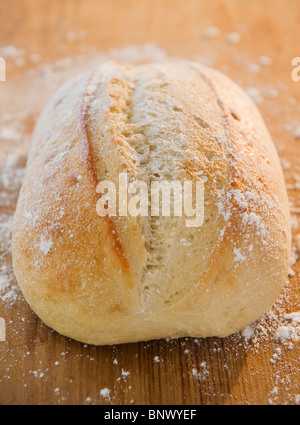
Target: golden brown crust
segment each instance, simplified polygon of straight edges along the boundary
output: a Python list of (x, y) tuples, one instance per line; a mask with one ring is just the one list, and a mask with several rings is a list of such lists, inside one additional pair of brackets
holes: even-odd
[[(241, 90), (222, 74), (195, 63), (170, 62), (137, 66), (109, 63), (63, 87), (46, 107), (35, 130), (24, 183), (16, 212), (13, 237), (13, 261), (18, 282), (28, 302), (45, 323), (67, 336), (92, 344), (110, 344), (166, 337), (193, 336), (224, 336), (237, 331), (260, 317), (274, 302), (286, 278), (289, 260), (290, 238), (288, 203), (282, 174), (276, 151), (257, 109)], [(119, 173), (125, 170), (132, 179), (144, 180), (148, 184), (153, 180), (196, 180), (205, 176), (205, 220), (202, 228), (186, 229), (184, 218), (126, 217), (98, 217), (96, 210), (98, 183), (104, 179), (117, 183)]]

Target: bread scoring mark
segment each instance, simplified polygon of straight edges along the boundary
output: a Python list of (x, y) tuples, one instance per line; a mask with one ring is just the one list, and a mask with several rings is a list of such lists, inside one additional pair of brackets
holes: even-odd
[[(138, 76), (125, 66), (120, 69), (120, 73), (111, 78), (108, 84), (110, 104), (109, 112), (113, 118), (110, 123), (110, 130), (112, 134), (111, 142), (114, 143), (119, 157), (120, 172), (127, 172), (129, 180), (137, 178), (143, 181), (149, 185), (151, 181), (147, 168), (150, 162), (153, 151), (151, 141), (146, 136), (141, 125), (134, 120), (133, 101), (133, 97), (137, 89), (138, 81)], [(148, 257), (144, 266), (138, 287), (139, 297), (141, 302), (141, 296), (144, 290), (143, 282), (145, 270), (149, 267), (149, 259), (151, 248), (151, 237), (143, 231), (140, 217), (137, 222), (139, 229)], [(156, 221), (158, 217), (146, 217), (151, 222)], [(149, 190), (149, 205), (151, 205), (151, 194)]]
[[(86, 91), (80, 106), (80, 136), (83, 146), (84, 157), (82, 161), (86, 168), (92, 184), (94, 188), (93, 195), (96, 204), (98, 200), (98, 196), (96, 192), (96, 188), (101, 180), (103, 178), (99, 176), (95, 161), (91, 144), (89, 137), (90, 128), (89, 127), (89, 109), (91, 92), (97, 85), (101, 71), (101, 68), (91, 74), (91, 77), (87, 85)], [(108, 232), (114, 248), (124, 268), (128, 271), (130, 271), (130, 265), (128, 261), (122, 245), (114, 222), (112, 218), (106, 215), (105, 217), (99, 218), (106, 222), (108, 228)]]
[[(165, 75), (152, 65), (149, 78), (143, 66), (135, 69), (135, 74), (128, 92), (128, 97), (125, 111), (125, 130), (123, 134), (126, 138), (128, 144), (133, 150), (139, 179), (143, 181), (150, 187), (152, 181), (164, 180), (169, 181), (178, 178), (177, 158), (173, 157), (172, 166), (168, 158), (169, 148), (169, 142), (153, 131), (156, 121), (160, 118), (155, 108), (156, 104), (157, 93), (161, 93), (169, 88), (170, 82), (165, 82)], [(170, 244), (164, 242), (165, 235), (163, 231), (170, 232), (170, 224), (172, 220), (169, 216), (166, 220), (150, 215), (140, 218), (138, 222), (141, 234), (143, 236), (145, 249), (147, 253), (147, 259), (144, 265), (139, 286), (140, 301), (145, 309), (150, 292), (155, 290), (156, 280), (155, 275), (163, 268), (170, 250)], [(148, 204), (151, 205), (151, 191), (148, 190)], [(150, 122), (152, 134), (150, 135), (146, 132)], [(174, 224), (171, 230), (175, 231), (176, 226)], [(164, 106), (163, 100), (159, 106)], [(166, 107), (170, 106), (166, 102)]]

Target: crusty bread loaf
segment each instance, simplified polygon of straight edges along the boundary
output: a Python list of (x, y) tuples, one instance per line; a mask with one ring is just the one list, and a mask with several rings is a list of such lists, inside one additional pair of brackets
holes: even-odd
[[(171, 62), (134, 66), (116, 63), (108, 63), (62, 87), (44, 110), (35, 129), (24, 183), (17, 206), (13, 235), (13, 260), (16, 277), (27, 301), (42, 320), (60, 333), (80, 341), (97, 345), (121, 343), (160, 338), (190, 336), (198, 337), (217, 336), (223, 337), (240, 330), (257, 319), (271, 307), (286, 280), (290, 253), (290, 230), (287, 194), (277, 153), (257, 108), (239, 87), (221, 73), (195, 63)], [(202, 179), (205, 183), (204, 224), (198, 228), (185, 227), (185, 217), (117, 217), (100, 217), (95, 209), (99, 196), (96, 189), (99, 181), (108, 180), (117, 184), (119, 173), (125, 173), (132, 179), (139, 179), (149, 184), (154, 180), (181, 181)]]

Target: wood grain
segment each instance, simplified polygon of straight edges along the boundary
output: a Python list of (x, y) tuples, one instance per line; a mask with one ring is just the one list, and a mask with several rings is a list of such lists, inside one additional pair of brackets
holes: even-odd
[[(299, 55), (300, 21), (300, 2), (296, 0), (231, 0), (227, 1), (169, 0), (67, 0), (63, 1), (25, 0), (16, 1), (0, 0), (0, 47), (10, 45), (26, 49), (28, 54), (39, 54), (41, 63), (52, 63), (60, 59), (85, 54), (90, 55), (118, 47), (154, 43), (171, 56), (203, 60), (222, 70), (244, 87), (276, 88), (278, 94), (267, 98), (259, 105), (285, 166), (286, 181), (292, 186), (294, 173), (300, 173), (300, 144), (285, 127), (286, 122), (299, 119), (300, 84), (291, 80), (291, 59)], [(22, 298), (11, 304), (0, 300), (0, 316), (5, 318), (7, 325), (7, 341), (0, 343), (0, 404), (268, 404), (270, 400), (278, 404), (296, 404), (300, 393), (299, 372), (299, 344), (290, 349), (268, 336), (259, 345), (247, 344), (238, 336), (221, 339), (212, 338), (199, 340), (185, 339), (103, 347), (86, 346), (63, 337), (48, 328), (34, 315)], [(299, 310), (299, 262), (294, 266), (295, 276), (291, 278), (290, 299), (286, 301), (287, 312)], [(7, 77), (12, 83), (38, 64), (28, 61), (22, 66), (17, 66), (11, 61), (7, 62)], [(258, 74), (251, 72), (247, 66), (257, 62), (258, 56), (272, 57), (272, 66), (262, 68)], [(203, 31), (212, 24), (220, 29), (220, 34), (212, 39), (203, 38)], [(0, 159), (4, 159), (13, 146), (0, 140)], [(289, 196), (295, 207), (300, 208), (299, 190), (290, 189)], [(227, 42), (227, 35), (235, 30), (241, 34), (241, 40), (235, 44)], [(9, 207), (2, 206), (2, 211), (12, 215), (17, 196), (17, 190)], [(281, 349), (280, 359), (274, 363), (270, 362), (277, 347)], [(104, 387), (110, 390), (110, 399), (104, 398), (99, 393)], [(27, 122), (27, 134), (32, 131), (34, 120)], [(74, 42), (69, 33), (82, 34)]]

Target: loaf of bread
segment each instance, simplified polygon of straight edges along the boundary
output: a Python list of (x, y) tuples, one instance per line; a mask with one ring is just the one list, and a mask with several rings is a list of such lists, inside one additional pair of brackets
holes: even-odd
[[(224, 336), (237, 332), (267, 312), (279, 294), (287, 277), (290, 254), (290, 227), (288, 201), (282, 172), (276, 150), (257, 108), (241, 89), (221, 73), (195, 63), (173, 61), (156, 64), (130, 65), (110, 62), (68, 83), (59, 90), (44, 110), (35, 128), (24, 182), (20, 195), (15, 216), (13, 236), (13, 264), (18, 283), (29, 305), (45, 323), (62, 334), (83, 342), (98, 345), (123, 343), (161, 338)], [(119, 215), (102, 216), (97, 211), (97, 204), (102, 195), (97, 188), (101, 181), (111, 181), (117, 188), (120, 173), (126, 173), (129, 181), (142, 181), (149, 185), (154, 181), (204, 181), (204, 220), (201, 227), (187, 227), (185, 216)]]

